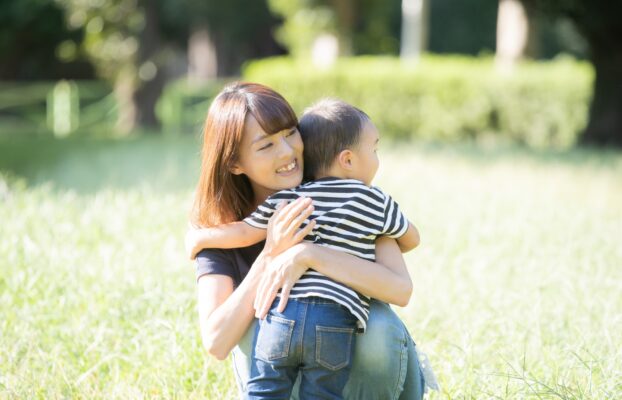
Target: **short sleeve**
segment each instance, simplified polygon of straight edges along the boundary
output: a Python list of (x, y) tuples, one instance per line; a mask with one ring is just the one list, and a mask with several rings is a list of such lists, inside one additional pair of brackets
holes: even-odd
[(196, 277), (197, 281), (202, 275), (212, 274), (225, 275), (231, 277), (235, 281), (238, 279), (235, 266), (230, 253), (219, 249), (204, 249), (198, 253), (195, 260), (196, 262)]
[(244, 222), (256, 228), (263, 229), (267, 229), (269, 220), (275, 212), (277, 202), (272, 199), (273, 198), (269, 198), (265, 201), (249, 216), (244, 219)]
[(393, 200), (391, 196), (384, 194), (385, 198), (384, 209), (384, 215), (385, 221), (382, 235), (397, 239), (405, 234), (408, 229), (409, 222), (401, 211), (399, 205)]

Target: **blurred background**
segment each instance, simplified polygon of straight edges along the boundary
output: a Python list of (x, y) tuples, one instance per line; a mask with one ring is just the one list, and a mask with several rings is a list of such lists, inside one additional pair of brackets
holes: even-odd
[(272, 85), (300, 108), (322, 95), (340, 96), (366, 109), (389, 135), (402, 138), (456, 139), (495, 135), (537, 147), (567, 147), (579, 143), (622, 146), (621, 86), (622, 30), (616, 20), (620, 10), (619, 2), (512, 0), (473, 0), (461, 2), (418, 0), (305, 0), (217, 1), (59, 0), (4, 0), (0, 14), (0, 128), (3, 134), (46, 133), (61, 137), (73, 134), (127, 135), (137, 130), (173, 134), (196, 132), (212, 96), (229, 80), (251, 79)]
[(526, 398), (597, 399), (622, 397), (622, 180), (622, 0), (550, 0), (0, 0), (0, 333), (0, 398), (236, 398), (231, 364), (214, 361), (202, 353), (197, 323), (193, 264), (183, 254), (183, 237), (200, 163), (201, 128), (211, 101), (228, 81), (245, 80), (263, 83), (282, 93), (298, 113), (322, 96), (338, 97), (366, 111), (382, 133), (381, 168), (375, 182), (396, 199), (422, 233), (422, 247), (405, 256), (415, 285), (411, 304), (398, 310), (420, 347), (429, 354), (443, 388), (430, 398)]

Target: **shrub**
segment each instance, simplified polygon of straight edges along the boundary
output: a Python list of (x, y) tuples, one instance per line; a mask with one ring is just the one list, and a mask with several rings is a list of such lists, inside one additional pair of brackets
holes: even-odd
[(283, 57), (253, 61), (246, 65), (243, 72), (243, 79), (263, 83), (282, 93), (299, 113), (319, 98), (325, 96), (338, 97), (359, 107), (367, 112), (384, 135), (399, 139), (415, 138), (441, 140), (452, 140), (483, 137), (492, 135), (536, 147), (567, 147), (575, 143), (577, 136), (586, 124), (589, 98), (593, 73), (589, 64), (564, 58), (546, 62), (523, 62), (510, 74), (497, 74), (492, 58), (476, 58), (457, 56), (428, 56), (416, 65), (402, 63), (399, 59), (386, 57), (361, 57), (340, 59), (330, 70), (321, 71), (306, 63)]

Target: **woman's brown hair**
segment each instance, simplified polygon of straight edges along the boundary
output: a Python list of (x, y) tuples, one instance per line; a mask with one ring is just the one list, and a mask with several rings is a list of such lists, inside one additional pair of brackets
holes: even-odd
[(254, 196), (250, 182), (245, 175), (235, 175), (230, 171), (238, 157), (247, 115), (251, 114), (267, 134), (273, 134), (297, 125), (297, 118), (289, 103), (279, 94), (266, 86), (256, 83), (236, 82), (225, 87), (213, 101), (208, 111), (203, 130), (203, 138), (201, 171), (195, 194), (194, 203), (190, 219), (194, 225), (204, 227), (241, 220), (251, 211), (254, 203)]

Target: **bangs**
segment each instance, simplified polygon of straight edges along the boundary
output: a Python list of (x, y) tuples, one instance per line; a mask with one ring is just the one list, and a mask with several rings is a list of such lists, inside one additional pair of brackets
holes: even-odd
[(259, 124), (266, 133), (271, 135), (281, 131), (298, 125), (298, 120), (295, 113), (287, 101), (276, 92), (272, 92), (268, 97), (264, 92), (262, 96), (252, 96), (248, 104), (249, 111), (255, 118)]

